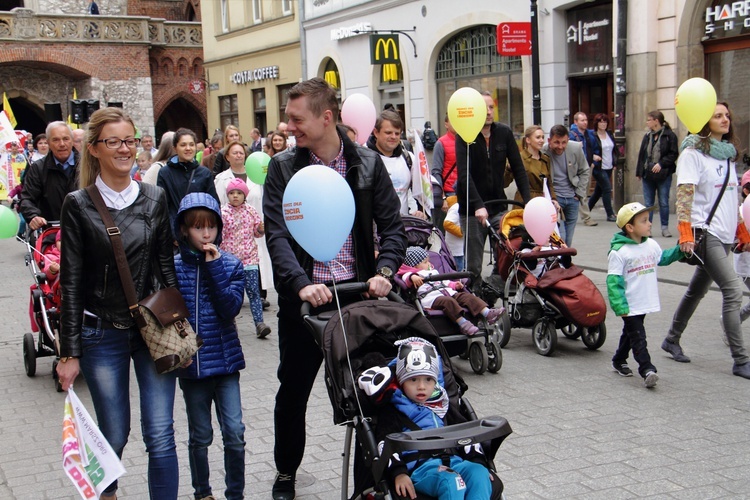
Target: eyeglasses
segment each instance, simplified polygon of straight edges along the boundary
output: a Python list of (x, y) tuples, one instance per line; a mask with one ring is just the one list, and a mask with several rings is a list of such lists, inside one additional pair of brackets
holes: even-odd
[(117, 138), (107, 138), (109, 139), (98, 140), (94, 143), (104, 143), (108, 149), (119, 149), (123, 143), (129, 148), (136, 147), (140, 142), (140, 140), (136, 138), (129, 138), (124, 140)]

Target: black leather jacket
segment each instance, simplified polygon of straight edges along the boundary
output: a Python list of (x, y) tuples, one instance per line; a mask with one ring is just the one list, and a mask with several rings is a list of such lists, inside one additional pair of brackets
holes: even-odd
[[(82, 189), (68, 194), (63, 205), (61, 218), (62, 238), (60, 283), (62, 296), (62, 308), (60, 342), (61, 356), (82, 356), (80, 335), (84, 309), (105, 320), (130, 325), (134, 323), (129, 313), (110, 240), (100, 216), (87, 193)], [(177, 286), (173, 255), (173, 241), (167, 209), (167, 202), (164, 189), (140, 182), (140, 193), (132, 205), (122, 210), (109, 209), (116, 224), (120, 229), (127, 258), (139, 300), (154, 292), (157, 281), (167, 286)]]
[[(344, 155), (347, 165), (346, 179), (353, 192), (356, 212), (353, 233), (357, 281), (368, 281), (380, 267), (389, 266), (395, 273), (403, 262), (407, 244), (405, 230), (399, 213), (400, 203), (384, 165), (378, 153), (356, 145), (348, 139), (345, 133), (338, 131), (344, 143)], [(310, 164), (310, 150), (305, 148), (295, 148), (275, 155), (271, 159), (264, 188), (263, 209), (265, 220), (266, 240), (273, 266), (274, 282), (281, 298), (292, 301), (299, 301), (298, 294), (301, 289), (311, 284), (313, 258), (297, 244), (287, 229), (284, 219), (282, 202), (284, 191), (290, 179), (296, 172)], [(379, 238), (379, 253), (376, 264), (373, 230), (373, 221), (376, 225)], [(320, 227), (321, 237), (325, 238), (325, 227)]]
[(44, 157), (30, 164), (25, 174), (21, 198), (20, 211), (28, 223), (35, 217), (40, 216), (50, 221), (60, 220), (61, 209), (66, 195), (78, 187), (78, 177), (77, 173), (79, 162), (79, 153), (74, 149), (74, 159), (76, 172), (66, 174), (56, 163), (54, 156), (51, 152)]

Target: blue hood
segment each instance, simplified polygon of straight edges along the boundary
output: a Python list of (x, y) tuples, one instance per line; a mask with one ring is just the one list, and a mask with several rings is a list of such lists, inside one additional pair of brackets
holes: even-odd
[(199, 192), (193, 192), (185, 196), (181, 201), (174, 224), (174, 233), (178, 236), (178, 240), (181, 245), (185, 243), (185, 239), (182, 235), (180, 229), (184, 216), (185, 212), (191, 209), (198, 208), (205, 208), (211, 210), (217, 214), (218, 220), (218, 233), (214, 243), (217, 247), (221, 244), (222, 236), (223, 223), (221, 215), (221, 210), (219, 204), (214, 197), (207, 193)]

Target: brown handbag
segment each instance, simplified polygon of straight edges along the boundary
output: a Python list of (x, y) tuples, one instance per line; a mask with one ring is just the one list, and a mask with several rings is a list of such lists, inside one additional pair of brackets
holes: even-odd
[(98, 189), (94, 184), (86, 189), (102, 219), (112, 242), (114, 254), (130, 313), (137, 325), (155, 363), (157, 372), (161, 374), (167, 373), (187, 363), (203, 344), (202, 340), (193, 330), (188, 320), (189, 312), (180, 291), (173, 287), (161, 289), (138, 302), (135, 287), (126, 257), (119, 230), (104, 202)]

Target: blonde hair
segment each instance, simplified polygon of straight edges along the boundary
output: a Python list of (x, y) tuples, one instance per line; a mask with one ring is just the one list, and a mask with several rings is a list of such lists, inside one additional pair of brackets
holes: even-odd
[(85, 145), (82, 149), (82, 155), (80, 166), (79, 187), (84, 188), (94, 183), (101, 170), (99, 159), (93, 156), (89, 150), (89, 146), (94, 147), (99, 139), (105, 125), (112, 123), (127, 122), (132, 126), (135, 134), (136, 128), (132, 118), (123, 111), (122, 108), (114, 107), (108, 107), (97, 110), (91, 115), (86, 134), (84, 138)]

